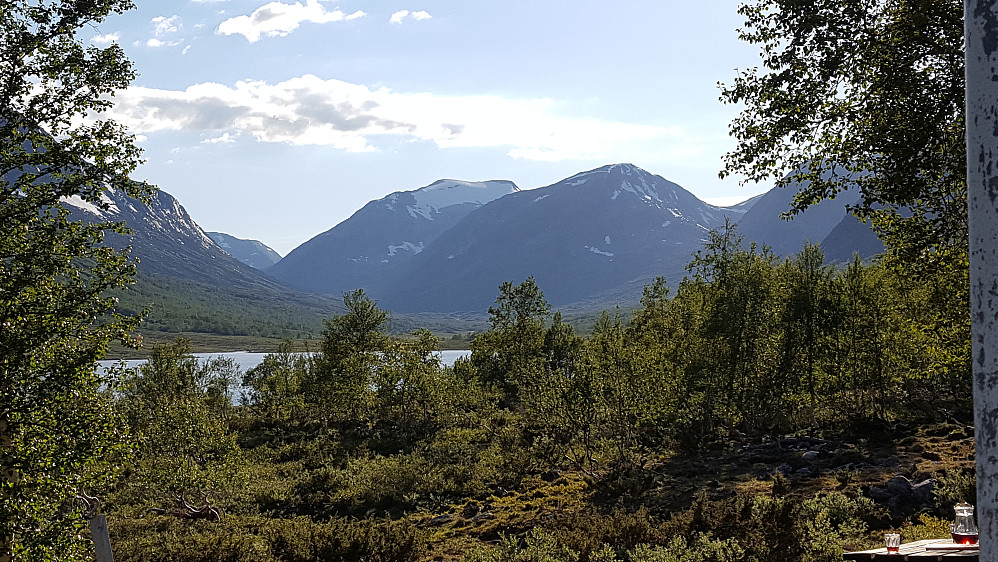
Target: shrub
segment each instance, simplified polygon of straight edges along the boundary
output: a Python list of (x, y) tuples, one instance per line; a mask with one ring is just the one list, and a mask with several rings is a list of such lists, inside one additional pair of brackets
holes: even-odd
[(628, 561), (633, 562), (735, 562), (747, 560), (744, 550), (733, 540), (716, 540), (705, 534), (698, 534), (692, 541), (688, 541), (683, 537), (675, 537), (665, 546), (640, 545), (628, 553)]

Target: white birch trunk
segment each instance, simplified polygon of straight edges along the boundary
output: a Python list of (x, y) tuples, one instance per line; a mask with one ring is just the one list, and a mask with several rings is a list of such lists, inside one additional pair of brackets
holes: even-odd
[(965, 18), (967, 99), (967, 165), (971, 298), (977, 486), (977, 514), (980, 533), (980, 560), (998, 561), (998, 4), (993, 0), (964, 0)]

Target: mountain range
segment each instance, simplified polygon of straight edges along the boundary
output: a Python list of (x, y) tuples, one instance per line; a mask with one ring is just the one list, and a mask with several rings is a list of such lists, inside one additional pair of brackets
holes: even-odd
[(780, 215), (788, 209), (794, 189), (776, 189), (729, 208), (710, 205), (677, 184), (629, 164), (614, 164), (577, 174), (548, 186), (525, 190), (506, 180), (481, 181), (441, 180), (412, 191), (398, 191), (367, 204), (344, 221), (298, 247), (273, 264), (276, 254), (259, 242), (242, 240), (220, 233), (204, 233), (175, 198), (160, 190), (149, 207), (111, 192), (107, 211), (73, 198), (65, 201), (80, 217), (123, 219), (135, 232), (130, 240), (111, 240), (115, 245), (131, 244), (143, 275), (171, 279), (210, 291), (214, 299), (231, 299), (237, 309), (252, 309), (259, 300), (271, 303), (290, 326), (296, 313), (307, 315), (312, 326), (342, 305), (334, 304), (344, 292), (362, 287), (386, 309), (404, 313), (483, 313), (493, 302), (502, 281), (519, 282), (532, 275), (553, 306), (592, 309), (636, 305), (644, 285), (663, 275), (674, 285), (711, 230), (733, 221), (746, 241), (768, 245), (779, 255), (793, 255), (808, 240), (822, 244), (830, 261), (845, 261), (856, 252), (867, 258), (883, 249), (871, 230), (846, 212), (855, 197), (824, 201), (787, 222)]
[[(854, 250), (867, 257), (883, 249), (871, 231), (845, 211), (854, 198), (823, 201), (790, 222), (779, 217), (789, 206), (793, 191), (779, 188), (732, 207), (717, 207), (704, 202), (679, 185), (630, 164), (615, 164), (580, 173), (545, 187), (521, 191), (509, 182), (468, 183), (446, 180), (409, 192), (397, 192), (367, 205), (345, 221), (301, 245), (265, 272), (293, 286), (330, 295), (362, 287), (389, 310), (404, 312), (443, 312), (484, 311), (491, 305), (502, 281), (518, 282), (532, 275), (554, 306), (577, 305), (595, 307), (636, 303), (644, 286), (663, 274), (671, 283), (679, 282), (692, 255), (700, 248), (709, 230), (724, 226), (726, 220), (737, 223), (746, 243), (753, 241), (770, 246), (781, 256), (799, 252), (806, 240), (836, 248), (832, 260), (850, 259)], [(444, 188), (449, 195), (445, 204), (429, 205), (420, 202)], [(496, 198), (473, 197), (496, 183), (507, 189), (490, 191)]]

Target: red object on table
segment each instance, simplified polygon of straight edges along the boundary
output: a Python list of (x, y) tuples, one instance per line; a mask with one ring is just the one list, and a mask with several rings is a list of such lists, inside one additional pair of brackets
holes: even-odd
[(958, 561), (979, 562), (979, 545), (971, 545), (955, 544), (949, 539), (929, 539), (902, 544), (897, 553), (888, 553), (887, 548), (881, 548), (855, 552), (848, 552), (843, 554), (843, 560), (900, 562), (904, 561), (921, 562), (954, 562)]

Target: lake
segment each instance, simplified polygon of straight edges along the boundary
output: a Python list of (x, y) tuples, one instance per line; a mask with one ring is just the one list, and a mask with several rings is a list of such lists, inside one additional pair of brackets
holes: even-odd
[[(238, 352), (216, 353), (197, 353), (191, 354), (203, 362), (212, 358), (223, 358), (232, 359), (239, 370), (243, 372), (260, 364), (267, 354), (239, 351)], [(451, 366), (458, 358), (470, 356), (470, 350), (445, 350), (440, 352), (441, 362), (447, 366)], [(135, 367), (145, 363), (146, 359), (123, 360), (127, 367)], [(99, 361), (100, 366), (105, 369), (120, 362), (113, 360)]]

